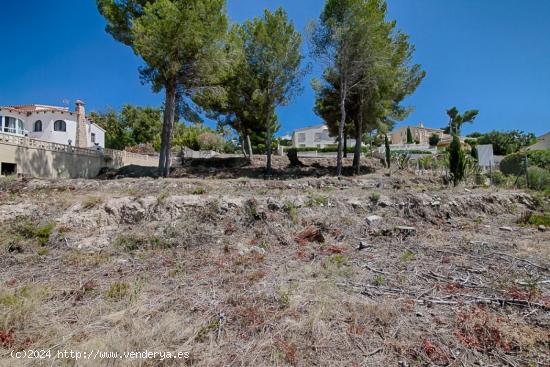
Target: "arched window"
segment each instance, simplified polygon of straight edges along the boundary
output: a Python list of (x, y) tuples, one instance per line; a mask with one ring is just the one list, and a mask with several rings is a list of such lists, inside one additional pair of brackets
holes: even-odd
[(54, 123), (54, 131), (60, 131), (65, 132), (66, 130), (66, 124), (64, 120), (56, 120)]
[(36, 122), (35, 120), (33, 131), (36, 132), (42, 132), (42, 122), (41, 120), (37, 120)]

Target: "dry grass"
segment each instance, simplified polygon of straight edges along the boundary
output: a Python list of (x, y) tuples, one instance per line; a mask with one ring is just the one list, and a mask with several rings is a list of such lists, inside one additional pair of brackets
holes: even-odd
[[(32, 200), (40, 205), (31, 218), (43, 218), (16, 238), (12, 219), (0, 223), (2, 240), (21, 245), (22, 252), (3, 249), (0, 264), (0, 360), (14, 366), (26, 364), (8, 358), (9, 350), (50, 346), (55, 350), (141, 351), (145, 350), (190, 352), (189, 360), (118, 360), (120, 366), (287, 366), (474, 365), (544, 365), (550, 363), (550, 315), (549, 260), (543, 256), (547, 250), (548, 232), (539, 232), (536, 227), (517, 227), (517, 216), (528, 209), (528, 199), (510, 191), (449, 190), (417, 177), (364, 176), (357, 179), (310, 178), (284, 182), (244, 179), (222, 181), (174, 179), (166, 180), (123, 179), (95, 186), (94, 181), (29, 182), (42, 188), (39, 196), (17, 198), (8, 205), (26, 205)], [(61, 366), (112, 366), (114, 361), (59, 361)], [(56, 223), (43, 246), (34, 231), (48, 223)], [(62, 206), (49, 206), (59, 192), (74, 200)], [(365, 218), (375, 213), (384, 220), (370, 225)], [(513, 226), (514, 232), (503, 232), (500, 226)], [(382, 195), (394, 204), (380, 205)], [(414, 226), (416, 231), (402, 230), (399, 226)], [(47, 193), (48, 184), (59, 190)]]

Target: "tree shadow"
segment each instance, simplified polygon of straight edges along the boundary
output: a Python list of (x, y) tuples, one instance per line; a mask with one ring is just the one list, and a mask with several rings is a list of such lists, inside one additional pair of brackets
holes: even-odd
[[(286, 157), (279, 157), (275, 163), (270, 176), (267, 176), (266, 168), (263, 164), (262, 160), (257, 160), (252, 163), (246, 158), (240, 157), (199, 159), (189, 159), (184, 161), (180, 167), (174, 167), (171, 173), (170, 177), (176, 178), (183, 177), (192, 178), (225, 179), (248, 178), (266, 178), (278, 180), (290, 180), (299, 178), (316, 177), (332, 177), (336, 176), (336, 170), (335, 159), (320, 158), (312, 160), (306, 159), (302, 159), (302, 165), (298, 166), (292, 166)], [(371, 160), (363, 159), (360, 174), (367, 174), (374, 173), (377, 167), (375, 161)], [(344, 176), (354, 176), (354, 171), (351, 165), (351, 159), (345, 159), (342, 174)]]

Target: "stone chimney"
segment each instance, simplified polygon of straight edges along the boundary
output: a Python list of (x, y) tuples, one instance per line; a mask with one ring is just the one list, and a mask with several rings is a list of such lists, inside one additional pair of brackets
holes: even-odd
[(80, 100), (76, 100), (75, 102), (76, 124), (77, 122), (76, 132), (76, 136), (75, 147), (86, 147), (88, 146), (87, 142), (86, 123), (85, 110), (84, 106), (84, 102)]

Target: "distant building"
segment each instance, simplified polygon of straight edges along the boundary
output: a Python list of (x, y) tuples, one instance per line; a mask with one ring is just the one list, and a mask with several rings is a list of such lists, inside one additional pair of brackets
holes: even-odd
[(61, 107), (35, 104), (29, 105), (7, 106), (0, 106), (0, 132), (6, 134), (21, 136), (26, 136), (33, 139), (60, 144), (71, 145), (84, 148), (97, 146), (104, 147), (105, 139), (105, 130), (91, 121), (85, 114), (84, 103), (77, 99), (74, 112), (65, 107)]
[(435, 134), (439, 136), (441, 140), (450, 140), (450, 135), (444, 133), (444, 129), (434, 128), (425, 128), (422, 122), (417, 126), (403, 126), (396, 129), (391, 132), (391, 144), (407, 144), (407, 129), (410, 129), (413, 139), (413, 143), (417, 142), (422, 145), (429, 144), (429, 140), (431, 135)]
[[(329, 130), (326, 124), (321, 124), (323, 125), (318, 125), (297, 129), (293, 132), (292, 137), (292, 147), (299, 148), (324, 148), (331, 145), (337, 144), (336, 138), (329, 135)], [(348, 139), (347, 142), (349, 147), (355, 145), (355, 139)]]
[(527, 150), (545, 150), (550, 149), (550, 132), (546, 132), (548, 133), (544, 134), (537, 138), (537, 142), (531, 146), (527, 147)]

